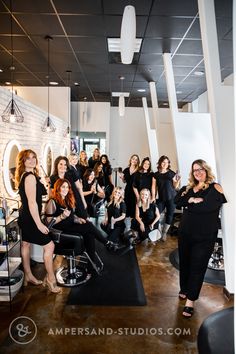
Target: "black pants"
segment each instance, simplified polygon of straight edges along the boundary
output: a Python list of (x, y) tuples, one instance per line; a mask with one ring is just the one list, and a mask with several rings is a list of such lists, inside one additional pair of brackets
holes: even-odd
[(120, 226), (114, 226), (114, 230), (113, 228), (112, 230), (110, 224), (104, 225), (102, 222), (101, 225), (101, 229), (108, 235), (108, 239), (113, 242), (116, 243), (120, 243), (118, 242), (122, 241), (122, 237), (124, 233), (125, 228), (125, 224)]
[(164, 201), (157, 199), (156, 203), (160, 214), (166, 209), (166, 216), (165, 223), (171, 225), (172, 221), (173, 221), (173, 217), (175, 209), (175, 204), (173, 199), (168, 200)]
[[(148, 238), (149, 234), (152, 230), (150, 230), (149, 225), (145, 224), (144, 223), (145, 231), (143, 232), (141, 231), (140, 226), (140, 225), (136, 219), (132, 219), (131, 224), (131, 229), (138, 232), (138, 236), (141, 241), (146, 240), (144, 239)], [(158, 220), (154, 225), (153, 230), (158, 228), (159, 222)], [(151, 222), (150, 223), (151, 225)]]
[(186, 294), (188, 299), (194, 301), (198, 299), (199, 295), (203, 282), (205, 274), (211, 254), (213, 253), (215, 241), (217, 237), (217, 231), (216, 233), (203, 235), (194, 235), (181, 233), (179, 237), (178, 243), (179, 255), (179, 263), (180, 289), (182, 293)]

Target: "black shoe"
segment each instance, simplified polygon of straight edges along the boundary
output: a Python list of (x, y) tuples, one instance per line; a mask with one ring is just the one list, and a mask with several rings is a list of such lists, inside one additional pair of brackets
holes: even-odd
[(106, 245), (105, 245), (108, 250), (111, 251), (115, 251), (113, 252), (117, 251), (118, 247), (119, 247), (118, 244), (114, 243), (111, 241), (107, 241)]

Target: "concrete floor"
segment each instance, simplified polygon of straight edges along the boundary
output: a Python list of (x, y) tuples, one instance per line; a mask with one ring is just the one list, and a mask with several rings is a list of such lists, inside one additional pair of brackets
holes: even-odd
[[(71, 306), (65, 305), (69, 290), (64, 288), (62, 294), (57, 295), (50, 293), (41, 286), (28, 286), (14, 298), (11, 313), (7, 303), (0, 303), (1, 320), (0, 325), (0, 353), (23, 354), (27, 353), (42, 354), (60, 353), (105, 354), (163, 354), (192, 354), (197, 353), (197, 335), (199, 327), (205, 318), (212, 313), (233, 305), (233, 301), (228, 301), (224, 296), (222, 287), (204, 283), (200, 298), (196, 303), (194, 316), (190, 319), (186, 319), (181, 316), (184, 303), (178, 299), (178, 272), (169, 262), (169, 253), (176, 248), (176, 238), (169, 236), (166, 243), (160, 242), (155, 245), (149, 244), (142, 244), (136, 248), (145, 291), (147, 299), (147, 306), (139, 307), (106, 307), (84, 306)], [(9, 324), (18, 316), (27, 316), (34, 320), (37, 326), (37, 336), (31, 343), (23, 345), (14, 343), (8, 334)], [(37, 264), (34, 268), (34, 273), (43, 279), (44, 273), (43, 264)], [(67, 328), (71, 332), (67, 334), (55, 334), (56, 329), (61, 330)], [(56, 256), (55, 267), (60, 264), (63, 258)], [(83, 331), (86, 327), (92, 335), (86, 333), (78, 335), (78, 331)], [(98, 334), (98, 330), (106, 331), (106, 334)], [(72, 327), (77, 332), (72, 333)]]

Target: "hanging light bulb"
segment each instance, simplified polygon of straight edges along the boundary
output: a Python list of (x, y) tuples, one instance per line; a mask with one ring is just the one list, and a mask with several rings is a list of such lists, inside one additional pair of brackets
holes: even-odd
[(11, 91), (11, 99), (1, 116), (3, 122), (12, 123), (16, 122), (21, 124), (24, 120), (23, 114), (21, 112), (18, 106), (13, 97), (13, 92), (14, 72), (15, 68), (14, 65), (13, 44), (13, 34), (12, 13), (12, 0), (10, 0), (10, 18), (11, 38), (11, 65), (9, 69), (10, 69), (11, 73), (11, 86), (12, 84)]
[[(68, 123), (67, 127), (64, 132), (63, 136), (66, 137), (70, 137), (70, 98), (68, 95)], [(70, 89), (70, 77), (71, 71), (69, 70), (65, 71), (67, 72), (67, 84), (68, 88)], [(71, 91), (69, 89), (69, 92)]]
[(56, 128), (52, 120), (51, 120), (49, 111), (50, 105), (50, 97), (49, 92), (50, 86), (49, 82), (50, 74), (50, 41), (54, 39), (51, 36), (47, 35), (46, 37), (45, 35), (45, 40), (47, 40), (48, 44), (48, 66), (47, 79), (48, 97), (48, 115), (44, 122), (42, 127), (41, 128), (42, 131), (45, 132), (55, 132), (56, 130)]
[(120, 116), (124, 116), (125, 114), (125, 99), (123, 91), (123, 81), (125, 78), (124, 76), (120, 76), (119, 78), (121, 81), (121, 93), (119, 97), (119, 101), (118, 105), (119, 109), (119, 114)]
[(121, 62), (124, 64), (131, 64), (132, 62), (135, 48), (136, 34), (136, 20), (135, 9), (133, 6), (129, 5), (125, 7), (122, 19), (121, 30), (120, 38), (121, 42), (120, 41), (121, 47)]

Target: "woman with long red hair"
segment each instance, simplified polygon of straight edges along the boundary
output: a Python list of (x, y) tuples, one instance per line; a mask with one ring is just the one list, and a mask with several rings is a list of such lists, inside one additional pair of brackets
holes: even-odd
[(75, 201), (72, 189), (69, 181), (65, 179), (59, 179), (54, 183), (54, 188), (52, 192), (52, 198), (48, 202), (46, 208), (47, 221), (50, 222), (53, 216), (55, 219), (56, 228), (70, 234), (77, 235), (82, 235), (87, 252), (92, 261), (95, 261), (95, 238), (105, 245), (110, 247), (111, 242), (106, 240), (98, 229), (89, 221), (79, 217), (74, 213), (75, 205)]
[(30, 263), (30, 245), (31, 243), (43, 246), (44, 253), (43, 254), (45, 266), (47, 273), (45, 280), (45, 285), (47, 285), (51, 292), (56, 293), (60, 292), (61, 290), (56, 284), (56, 282), (53, 267), (53, 260), (54, 244), (48, 234), (49, 232), (48, 228), (43, 224), (40, 218), (42, 207), (42, 195), (46, 195), (47, 192), (44, 186), (40, 181), (38, 173), (38, 162), (36, 153), (29, 149), (20, 151), (17, 157), (16, 178), (16, 186), (19, 187), (19, 192), (22, 203), (19, 214), (19, 225), (22, 231), (22, 235), (21, 252), (24, 271), (24, 285), (31, 283), (35, 285), (39, 285), (43, 283), (41, 280), (36, 279), (31, 270)]

